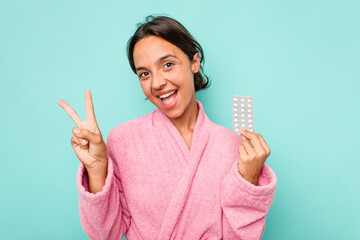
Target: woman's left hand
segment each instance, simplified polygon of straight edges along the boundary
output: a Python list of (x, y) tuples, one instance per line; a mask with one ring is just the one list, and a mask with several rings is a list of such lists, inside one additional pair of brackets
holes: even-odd
[(239, 146), (238, 150), (240, 154), (240, 159), (238, 165), (238, 172), (243, 178), (256, 186), (258, 185), (259, 174), (267, 158), (271, 152), (269, 147), (261, 135), (246, 130), (242, 128), (240, 130), (241, 136), (243, 143)]

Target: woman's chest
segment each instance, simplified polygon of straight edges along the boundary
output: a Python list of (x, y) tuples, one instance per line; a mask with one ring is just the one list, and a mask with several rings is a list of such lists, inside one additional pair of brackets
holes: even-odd
[[(171, 203), (185, 198), (186, 202), (181, 217), (184, 219), (195, 219), (201, 216), (205, 221), (213, 219), (215, 209), (220, 209), (220, 193), (221, 183), (226, 171), (225, 166), (221, 161), (222, 157), (220, 153), (206, 151), (197, 159), (193, 159), (190, 154), (188, 159), (183, 159), (185, 155), (175, 154), (171, 151), (161, 152), (156, 146), (153, 149), (146, 154), (133, 152), (127, 155), (126, 162), (128, 165), (121, 170), (121, 178), (126, 180), (123, 185), (125, 197), (127, 201), (131, 214), (134, 219), (143, 219), (145, 215), (147, 224), (152, 224), (155, 226), (161, 226), (164, 217)], [(203, 212), (199, 215), (199, 211)]]

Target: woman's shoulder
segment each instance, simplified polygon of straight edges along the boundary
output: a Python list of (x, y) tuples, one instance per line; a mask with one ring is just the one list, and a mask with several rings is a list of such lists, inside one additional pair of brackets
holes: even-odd
[(218, 138), (216, 139), (221, 139), (223, 145), (227, 143), (231, 145), (236, 144), (240, 144), (241, 140), (241, 138), (239, 134), (238, 134), (233, 130), (221, 125), (212, 122), (213, 126), (212, 129), (212, 133), (213, 137)]
[(123, 122), (119, 124), (110, 130), (109, 135), (109, 136), (116, 137), (120, 137), (125, 138), (130, 136), (134, 136), (144, 131), (145, 128), (149, 129), (149, 125), (150, 123), (151, 125), (154, 112), (154, 111), (140, 117)]

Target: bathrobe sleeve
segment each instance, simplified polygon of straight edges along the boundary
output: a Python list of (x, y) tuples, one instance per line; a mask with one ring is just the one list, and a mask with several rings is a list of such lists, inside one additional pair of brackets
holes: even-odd
[(121, 239), (129, 228), (131, 216), (125, 199), (123, 193), (123, 191), (116, 162), (116, 156), (113, 150), (111, 132), (111, 130), (107, 138), (108, 160), (108, 171), (106, 181), (101, 191), (94, 194), (88, 191), (88, 178), (86, 169), (82, 163), (79, 165), (77, 176), (77, 186), (79, 194), (79, 209), (80, 221), (83, 229), (86, 234), (91, 240), (100, 239)]
[(266, 217), (268, 211), (274, 199), (277, 180), (276, 175), (270, 167), (264, 164), (260, 172), (258, 186), (252, 184), (246, 180), (239, 174), (237, 166), (239, 161), (235, 161), (230, 170), (223, 180), (221, 188), (221, 204), (223, 212), (223, 239), (244, 239), (248, 240), (257, 239), (261, 239), (265, 229)]

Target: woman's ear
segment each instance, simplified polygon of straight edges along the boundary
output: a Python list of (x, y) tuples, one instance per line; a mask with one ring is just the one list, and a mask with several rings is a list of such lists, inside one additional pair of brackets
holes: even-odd
[(199, 71), (200, 67), (199, 53), (198, 52), (194, 54), (193, 59), (191, 65), (191, 69), (193, 73), (197, 73)]

